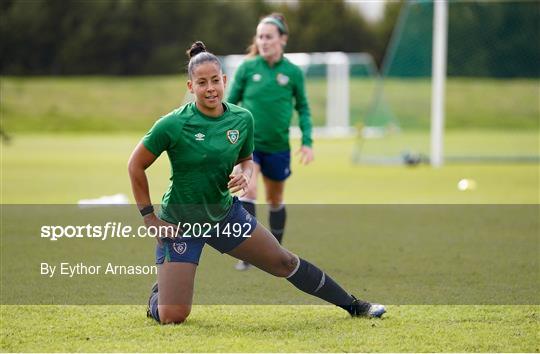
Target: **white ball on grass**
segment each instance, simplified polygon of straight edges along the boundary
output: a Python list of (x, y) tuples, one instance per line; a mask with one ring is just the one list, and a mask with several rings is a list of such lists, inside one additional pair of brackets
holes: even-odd
[(474, 190), (476, 187), (476, 183), (474, 180), (470, 179), (462, 179), (458, 182), (457, 189), (461, 191)]

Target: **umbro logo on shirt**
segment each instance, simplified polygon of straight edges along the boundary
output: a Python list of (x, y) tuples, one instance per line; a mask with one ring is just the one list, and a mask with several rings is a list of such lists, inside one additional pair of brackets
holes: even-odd
[(254, 82), (258, 82), (261, 81), (262, 77), (262, 75), (257, 73), (253, 75), (252, 78)]
[(204, 141), (205, 135), (199, 132), (200, 133), (195, 134), (194, 137), (195, 135), (195, 140), (200, 141)]

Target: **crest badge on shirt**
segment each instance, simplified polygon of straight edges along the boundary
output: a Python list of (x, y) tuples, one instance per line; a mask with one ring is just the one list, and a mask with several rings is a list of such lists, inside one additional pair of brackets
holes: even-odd
[(180, 255), (184, 254), (186, 252), (187, 248), (187, 243), (185, 242), (182, 242), (178, 243), (174, 243), (172, 244), (174, 251)]
[(228, 130), (227, 133), (227, 137), (229, 141), (233, 144), (236, 144), (239, 138), (239, 131), (237, 130)]
[(279, 73), (276, 78), (279, 85), (283, 86), (287, 85), (289, 81), (289, 77), (283, 74)]

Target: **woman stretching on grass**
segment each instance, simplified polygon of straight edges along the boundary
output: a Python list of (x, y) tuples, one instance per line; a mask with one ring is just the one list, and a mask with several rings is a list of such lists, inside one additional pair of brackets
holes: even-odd
[[(241, 202), (230, 193), (245, 193), (253, 170), (253, 118), (249, 111), (232, 104), (222, 102), (226, 78), (217, 57), (207, 51), (202, 42), (195, 42), (188, 51), (189, 58), (187, 87), (195, 96), (195, 101), (174, 110), (157, 121), (133, 151), (128, 166), (134, 197), (143, 217), (146, 226), (169, 227), (172, 233), (180, 233), (179, 237), (160, 238), (156, 247), (156, 262), (159, 266), (157, 283), (152, 289), (148, 304), (147, 314), (162, 324), (180, 323), (186, 320), (191, 310), (195, 273), (203, 247), (207, 243), (219, 251), (249, 263), (275, 276), (285, 278), (300, 290), (343, 308), (352, 316), (380, 317), (385, 311), (384, 306), (361, 301), (349, 294), (320, 269), (282, 247), (273, 235), (242, 207)], [(162, 152), (167, 152), (172, 168), (171, 185), (163, 197), (158, 217), (154, 212), (149, 193), (149, 185), (145, 171)], [(186, 229), (212, 224), (210, 238), (186, 237)], [(231, 174), (237, 164), (237, 174)], [(251, 235), (251, 237), (233, 237), (240, 235)], [(182, 229), (175, 229), (180, 222)]]

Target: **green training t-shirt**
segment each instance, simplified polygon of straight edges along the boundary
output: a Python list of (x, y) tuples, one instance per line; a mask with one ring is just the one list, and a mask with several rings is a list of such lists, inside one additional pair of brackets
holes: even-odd
[(257, 56), (244, 61), (238, 68), (229, 94), (228, 101), (234, 104), (241, 102), (242, 107), (248, 109), (253, 115), (255, 123), (255, 150), (271, 153), (290, 150), (289, 139), (289, 129), (293, 112), (293, 101), (299, 116), (299, 123), (302, 133), (302, 144), (311, 147), (312, 143), (311, 134), (312, 125), (310, 111), (305, 92), (304, 79), (301, 69), (284, 57), (271, 67), (262, 56)]
[(224, 103), (225, 112), (220, 117), (209, 117), (200, 112), (193, 102), (181, 107), (160, 118), (142, 140), (143, 145), (157, 157), (165, 150), (170, 160), (171, 170), (170, 185), (162, 199), (161, 218), (173, 223), (217, 222), (224, 218), (232, 205), (232, 197), (227, 187), (229, 176), (238, 160), (250, 156), (253, 151), (253, 119), (251, 113), (245, 109), (232, 104)]

